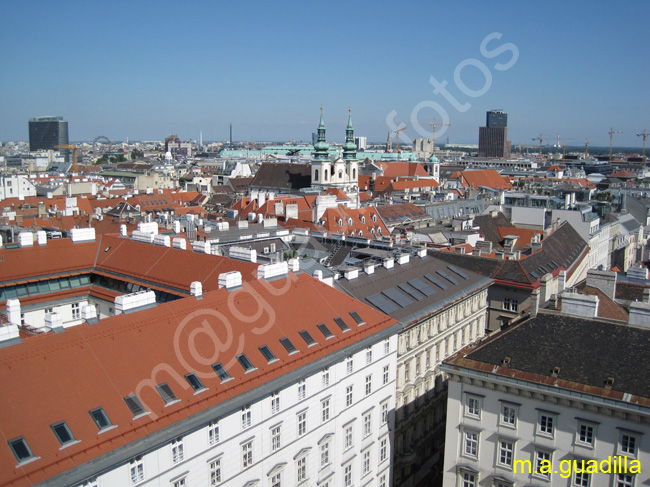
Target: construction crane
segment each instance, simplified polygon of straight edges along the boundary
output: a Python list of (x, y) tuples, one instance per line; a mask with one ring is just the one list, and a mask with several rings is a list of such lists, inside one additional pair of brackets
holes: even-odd
[(399, 133), (402, 131), (407, 129), (407, 127), (405, 126), (403, 127), (398, 129), (394, 131), (396, 134), (396, 143), (397, 159), (398, 163), (400, 160), (400, 156), (401, 150), (400, 152)]
[[(432, 127), (432, 153), (435, 152), (436, 145), (436, 127), (445, 126), (451, 126), (451, 123), (436, 123), (436, 118), (434, 117), (433, 123), (417, 122), (417, 125), (427, 125)], [(415, 123), (403, 122), (398, 122), (397, 125), (398, 127), (402, 125), (416, 125)]]
[(55, 145), (54, 148), (72, 149), (73, 151), (73, 173), (77, 173), (78, 171), (77, 158), (77, 149), (76, 145)]
[(522, 145), (521, 143), (518, 145), (519, 149), (519, 157), (521, 160), (522, 156), (522, 148), (535, 148), (538, 146), (534, 145)]
[(614, 131), (614, 129), (612, 127), (609, 132), (608, 132), (610, 136), (610, 142), (609, 161), (610, 165), (612, 161), (613, 139), (614, 134), (620, 133), (624, 133), (621, 131)]
[(543, 141), (546, 136), (540, 133), (539, 137), (535, 137), (530, 140), (537, 141), (538, 139), (539, 143), (539, 158), (541, 163), (542, 155), (542, 149)]
[(641, 133), (635, 134), (638, 136), (643, 137), (643, 147), (642, 158), (644, 165), (646, 161), (645, 155), (646, 143), (646, 138), (648, 134), (644, 128), (644, 131)]

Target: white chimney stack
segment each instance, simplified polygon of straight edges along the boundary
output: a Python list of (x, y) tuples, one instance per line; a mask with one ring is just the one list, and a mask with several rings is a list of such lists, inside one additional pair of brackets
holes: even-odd
[(21, 325), (21, 304), (19, 299), (8, 299), (6, 303), (7, 315), (9, 323), (16, 325)]
[(190, 294), (198, 298), (202, 297), (203, 293), (202, 288), (202, 283), (199, 281), (195, 281), (191, 283), (190, 288)]
[(230, 289), (242, 286), (242, 276), (240, 272), (236, 271), (230, 271), (232, 272), (223, 273), (218, 276), (218, 285), (219, 289), (223, 288)]

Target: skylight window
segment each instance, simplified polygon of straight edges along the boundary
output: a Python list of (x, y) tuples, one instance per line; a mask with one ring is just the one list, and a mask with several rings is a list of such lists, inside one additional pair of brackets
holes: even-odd
[(213, 365), (212, 366), (212, 367), (215, 372), (221, 380), (223, 382), (230, 380), (232, 378), (228, 372), (226, 370), (221, 363), (217, 363)]
[(342, 318), (338, 317), (334, 319), (334, 320), (343, 332), (347, 331), (351, 330), (343, 320)]
[(333, 333), (329, 330), (325, 324), (321, 324), (317, 325), (318, 330), (319, 329), (326, 339), (332, 338), (334, 337)]
[(239, 362), (247, 373), (257, 369), (255, 367), (250, 360), (245, 354), (241, 354), (236, 357)]
[(195, 373), (191, 373), (186, 375), (185, 376), (185, 377), (187, 381), (193, 389), (195, 391), (200, 391), (205, 389), (205, 388), (201, 381)]
[(91, 416), (100, 430), (100, 431), (111, 427), (112, 423), (102, 408), (97, 408), (89, 412)]
[(308, 331), (304, 330), (303, 330), (299, 332), (304, 341), (306, 342), (309, 347), (313, 346), (317, 344), (317, 343), (309, 333)]
[(167, 405), (180, 401), (179, 400), (166, 382), (156, 386), (156, 389), (163, 399)]
[(20, 437), (10, 441), (8, 443), (14, 455), (19, 462), (20, 463), (26, 462), (34, 458), (34, 456), (24, 437)]
[(147, 412), (143, 405), (135, 394), (125, 397), (124, 399), (127, 405), (131, 411), (134, 415), (134, 417), (138, 417), (142, 415), (147, 413)]
[(72, 443), (76, 441), (72, 433), (66, 423), (64, 422), (57, 423), (51, 426), (52, 429), (59, 442), (64, 446), (68, 444)]
[(262, 354), (269, 364), (270, 363), (276, 361), (277, 359), (273, 353), (268, 346), (264, 345), (264, 346), (259, 347), (259, 349)]
[(356, 311), (353, 311), (349, 313), (354, 320), (357, 324), (359, 326), (364, 325), (366, 322), (360, 317)]
[(285, 337), (280, 339), (281, 344), (283, 345), (289, 354), (297, 353), (298, 351), (292, 343), (288, 338)]

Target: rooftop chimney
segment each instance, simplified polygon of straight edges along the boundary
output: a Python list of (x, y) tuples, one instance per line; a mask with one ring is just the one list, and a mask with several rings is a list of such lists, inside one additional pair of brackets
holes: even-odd
[(34, 242), (34, 237), (33, 233), (29, 232), (20, 232), (18, 236), (18, 240), (20, 247), (32, 247)]
[(225, 273), (219, 274), (218, 281), (218, 285), (219, 289), (224, 288), (228, 290), (242, 286), (242, 276), (240, 272), (236, 271), (232, 271)]
[(595, 318), (598, 312), (599, 300), (598, 296), (580, 294), (566, 291), (561, 294), (562, 306), (562, 313), (575, 316), (590, 318)]
[(37, 241), (39, 246), (43, 246), (47, 245), (47, 235), (45, 231), (41, 230), (37, 232)]
[(142, 291), (134, 293), (115, 297), (115, 315), (116, 315), (140, 309), (151, 307), (155, 305), (156, 299), (154, 291)]
[(644, 302), (631, 302), (629, 309), (629, 324), (639, 326), (646, 328), (650, 328), (650, 303)]
[(615, 298), (617, 276), (616, 272), (606, 271), (601, 271), (590, 269), (587, 273), (587, 280), (586, 282), (587, 286), (596, 288), (600, 290), (612, 300)]
[(8, 299), (6, 302), (7, 316), (9, 323), (16, 325), (21, 325), (21, 304), (19, 299)]
[(195, 281), (191, 283), (190, 288), (190, 294), (198, 299), (202, 298), (203, 291), (202, 288), (202, 283), (199, 281)]
[(98, 322), (97, 310), (96, 310), (95, 306), (91, 305), (87, 305), (82, 308), (81, 313), (81, 318), (89, 324), (94, 324)]
[(60, 328), (63, 328), (63, 322), (62, 318), (60, 314), (55, 312), (45, 314), (45, 326), (53, 330)]

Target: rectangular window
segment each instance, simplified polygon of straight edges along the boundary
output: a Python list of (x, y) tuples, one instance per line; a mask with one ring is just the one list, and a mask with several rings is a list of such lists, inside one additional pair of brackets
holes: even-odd
[(246, 373), (256, 370), (255, 366), (252, 363), (248, 357), (244, 354), (241, 354), (236, 356), (236, 357), (240, 364), (244, 369)]
[(617, 474), (617, 480), (616, 487), (634, 487), (634, 475), (628, 474), (623, 474), (625, 473), (621, 474)]
[(516, 426), (516, 407), (506, 404), (502, 404), (501, 409), (501, 414), (500, 416), (501, 424), (508, 426)]
[(346, 407), (348, 407), (352, 405), (353, 401), (353, 385), (351, 385), (346, 387)]
[(344, 473), (344, 487), (352, 487), (352, 466), (353, 465), (349, 464), (345, 466)]
[(172, 449), (172, 462), (175, 464), (180, 462), (184, 460), (184, 448), (183, 439), (184, 438), (180, 437), (172, 441), (171, 445)]
[(322, 387), (325, 388), (329, 386), (330, 384), (330, 376), (329, 369), (327, 369), (322, 372)]
[(167, 383), (163, 383), (156, 386), (156, 389), (160, 395), (167, 405), (174, 403), (179, 401)]
[(264, 346), (259, 347), (259, 349), (262, 354), (269, 364), (270, 363), (276, 361), (277, 359), (273, 353), (268, 346), (264, 345)]
[(14, 455), (20, 464), (22, 463), (34, 458), (35, 458), (24, 437), (20, 437), (10, 441), (8, 443)]
[(388, 440), (387, 438), (383, 438), (380, 442), (379, 453), (379, 463), (383, 462), (384, 461), (388, 458)]
[(389, 365), (387, 365), (383, 367), (383, 374), (382, 379), (383, 385), (384, 385), (388, 384), (389, 380)]
[(407, 360), (404, 365), (404, 379), (407, 384), (410, 380), (410, 364)]
[(271, 411), (272, 415), (279, 413), (280, 409), (280, 397), (278, 393), (274, 393), (271, 398)]
[(387, 478), (385, 474), (381, 476), (379, 480), (379, 487), (387, 487)]
[(208, 433), (209, 445), (214, 445), (220, 442), (220, 430), (218, 421), (214, 421), (209, 424), (208, 429)]
[(233, 378), (230, 375), (226, 370), (221, 363), (217, 363), (213, 365), (212, 366), (212, 367), (215, 372), (222, 382), (228, 381), (229, 380)]
[(252, 424), (252, 417), (251, 412), (249, 408), (242, 408), (242, 413), (241, 417), (242, 421), (242, 429), (246, 429), (250, 427)]
[(112, 423), (102, 408), (97, 408), (89, 412), (91, 416), (100, 430), (103, 430), (111, 427)]
[(420, 362), (420, 358), (418, 355), (415, 360), (415, 374), (417, 378), (419, 376), (421, 372)]
[(381, 424), (386, 424), (388, 420), (388, 403), (386, 402), (381, 404)]
[(363, 456), (362, 473), (364, 475), (368, 474), (370, 471), (370, 457), (371, 453), (369, 449), (364, 452)]
[(463, 472), (462, 475), (462, 487), (476, 487), (477, 485), (477, 478), (476, 474), (469, 472)]
[(372, 362), (372, 351), (369, 347), (366, 351), (366, 364), (371, 364)]
[(51, 425), (51, 428), (60, 443), (65, 446), (67, 444), (72, 443), (76, 441), (72, 433), (69, 428), (65, 422), (62, 422)]
[(636, 456), (637, 446), (637, 437), (630, 434), (624, 434), (621, 434), (620, 451), (624, 454), (632, 456)]
[(281, 338), (280, 341), (281, 343), (290, 355), (294, 353), (297, 353), (298, 351), (289, 339), (285, 337), (286, 338)]
[(297, 415), (297, 424), (298, 436), (303, 436), (307, 431), (307, 419), (306, 421), (307, 414), (306, 412), (302, 412)]
[(253, 444), (252, 440), (243, 444), (241, 448), (242, 458), (242, 468), (245, 469), (249, 467), (253, 464)]
[(321, 418), (322, 422), (327, 422), (330, 418), (330, 402), (329, 398), (321, 401)]
[(550, 474), (552, 470), (551, 457), (551, 453), (546, 451), (540, 450), (536, 450), (535, 455), (535, 472), (536, 474), (546, 478), (550, 478)]
[(131, 485), (135, 485), (145, 480), (145, 476), (144, 467), (144, 463), (141, 456), (139, 456), (130, 461), (130, 473)]
[(147, 412), (142, 404), (136, 395), (132, 395), (124, 398), (124, 400), (134, 416), (135, 417), (141, 416)]
[(577, 439), (579, 443), (588, 445), (593, 446), (594, 436), (594, 427), (588, 424), (580, 423), (578, 427), (578, 437)]
[(476, 397), (471, 396), (467, 396), (466, 403), (466, 415), (469, 416), (479, 418), (480, 416), (480, 399)]
[(279, 425), (277, 426), (272, 428), (271, 433), (272, 447), (272, 451), (276, 451), (280, 449), (281, 447), (281, 426)]
[(277, 473), (271, 477), (271, 487), (281, 487), (282, 483), (281, 477), (282, 473), (283, 472), (279, 472)]
[(353, 373), (353, 359), (352, 357), (348, 357), (346, 363), (346, 373), (349, 375)]
[(298, 386), (298, 400), (304, 400), (306, 396), (306, 385), (303, 380)]
[(317, 327), (326, 339), (329, 339), (334, 337), (334, 335), (333, 334), (325, 324), (318, 324)]
[(299, 333), (305, 342), (309, 347), (316, 345), (317, 343), (309, 333), (308, 331), (304, 330), (303, 330), (299, 332)]
[(184, 476), (183, 478), (175, 480), (173, 483), (173, 487), (186, 487), (186, 479)]
[(589, 487), (589, 473), (585, 472), (578, 472), (577, 470), (574, 474), (573, 479), (573, 484), (571, 484), (575, 487)]
[(365, 438), (369, 436), (371, 434), (372, 430), (371, 425), (372, 427), (372, 419), (371, 412), (369, 412), (363, 416), (363, 437)]
[(477, 457), (478, 451), (479, 433), (472, 431), (465, 431), (464, 436), (465, 437), (464, 444), (464, 454), (468, 455), (472, 457)]
[(210, 474), (210, 487), (216, 487), (222, 481), (221, 462), (221, 458), (214, 460), (210, 462), (209, 468)]
[(320, 445), (320, 467), (323, 468), (328, 465), (329, 465), (330, 461), (330, 443), (329, 441), (330, 440), (326, 441)]
[(191, 373), (186, 375), (185, 376), (185, 377), (187, 381), (190, 385), (194, 391), (201, 391), (205, 389), (205, 388), (201, 381), (195, 373)]
[(365, 395), (367, 396), (371, 394), (372, 392), (372, 376), (370, 375), (365, 377)]
[(508, 467), (512, 467), (513, 463), (514, 445), (512, 442), (504, 440), (499, 440), (499, 464)]
[(80, 319), (81, 315), (80, 308), (80, 303), (73, 303), (72, 306), (72, 318), (73, 320)]
[(554, 427), (554, 417), (550, 415), (544, 414), (540, 414), (539, 418), (538, 429), (539, 432), (548, 435), (553, 435)]
[(387, 355), (390, 353), (390, 343), (389, 339), (386, 339), (384, 342), (384, 354)]
[(297, 460), (296, 464), (297, 480), (299, 483), (305, 480), (306, 480), (306, 463), (307, 459), (306, 456), (303, 457)]
[(345, 427), (344, 442), (344, 450), (347, 450), (353, 446), (353, 427), (352, 425)]

